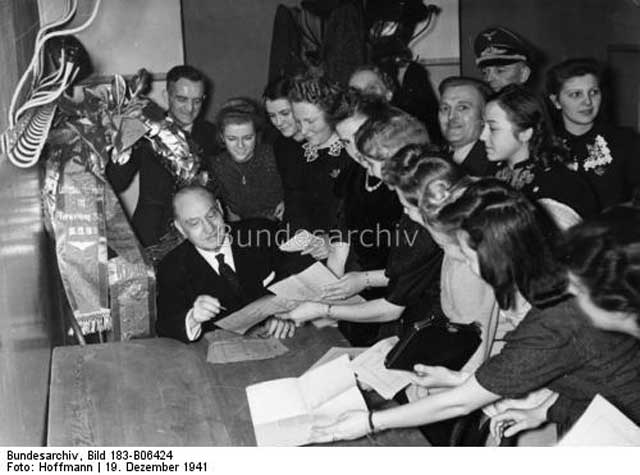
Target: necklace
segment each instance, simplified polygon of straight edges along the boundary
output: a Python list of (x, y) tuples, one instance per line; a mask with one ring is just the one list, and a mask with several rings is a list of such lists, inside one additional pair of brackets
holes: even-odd
[(383, 181), (379, 179), (375, 178), (379, 181), (373, 185), (369, 185), (369, 179), (372, 175), (367, 171), (365, 179), (365, 190), (368, 192), (372, 192), (379, 188), (382, 185)]

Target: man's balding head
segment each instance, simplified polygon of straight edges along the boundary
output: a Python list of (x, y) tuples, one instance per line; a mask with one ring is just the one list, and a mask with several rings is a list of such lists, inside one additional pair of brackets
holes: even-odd
[(180, 189), (175, 195), (173, 199), (174, 223), (179, 232), (197, 248), (213, 251), (218, 250), (224, 241), (227, 234), (221, 206), (210, 191), (200, 186), (192, 185)]

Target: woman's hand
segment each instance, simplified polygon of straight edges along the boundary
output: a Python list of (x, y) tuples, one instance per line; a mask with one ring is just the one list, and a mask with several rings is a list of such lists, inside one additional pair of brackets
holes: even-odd
[(283, 219), (285, 208), (284, 201), (282, 201), (278, 203), (278, 204), (275, 208), (273, 214), (273, 216), (276, 220), (280, 221), (284, 220)]
[(326, 316), (327, 305), (322, 304), (315, 302), (304, 302), (292, 310), (278, 315), (281, 318), (291, 320), (298, 324), (303, 323), (318, 318)]
[(369, 433), (369, 424), (368, 419), (369, 415), (367, 411), (347, 411), (339, 416), (335, 421), (327, 425), (320, 425), (321, 421), (314, 421), (311, 432), (311, 441), (314, 443), (326, 443), (341, 440), (353, 440), (364, 436)]
[(503, 436), (510, 437), (524, 430), (532, 429), (538, 427), (546, 421), (548, 409), (557, 401), (558, 394), (544, 387), (543, 389), (530, 393), (527, 397), (519, 399), (505, 399), (497, 402), (487, 407), (484, 411), (491, 416), (490, 429), (491, 433), (495, 440), (499, 442)]
[(283, 339), (293, 337), (295, 333), (295, 323), (293, 322), (284, 320), (280, 318), (272, 317), (265, 323), (265, 327), (267, 336), (272, 337), (279, 339)]
[(433, 388), (452, 387), (460, 385), (470, 376), (466, 373), (451, 370), (445, 367), (439, 366), (430, 366), (419, 364), (414, 365), (414, 373), (410, 374), (410, 378), (414, 384), (427, 388)]
[(366, 276), (364, 272), (349, 272), (334, 283), (325, 285), (323, 289), (322, 299), (331, 300), (343, 300), (359, 293), (366, 288)]
[(546, 421), (547, 408), (542, 405), (532, 409), (511, 409), (493, 416), (490, 422), (490, 432), (494, 439), (499, 443), (502, 437), (511, 437), (522, 431), (537, 428)]
[(328, 238), (325, 236), (316, 236), (317, 238), (312, 239), (310, 243), (301, 251), (301, 255), (305, 255), (310, 254), (314, 259), (318, 260), (322, 260), (327, 259), (331, 251), (331, 245)]

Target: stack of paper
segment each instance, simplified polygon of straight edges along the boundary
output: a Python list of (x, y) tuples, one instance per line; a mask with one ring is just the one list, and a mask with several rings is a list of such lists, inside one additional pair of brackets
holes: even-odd
[(307, 372), (299, 378), (284, 378), (251, 385), (246, 388), (250, 411), (258, 446), (298, 446), (311, 442), (311, 431), (315, 421), (325, 424), (329, 421), (335, 420), (340, 414), (352, 410), (367, 410), (365, 402), (357, 387), (355, 377), (350, 365), (348, 355), (343, 356)]

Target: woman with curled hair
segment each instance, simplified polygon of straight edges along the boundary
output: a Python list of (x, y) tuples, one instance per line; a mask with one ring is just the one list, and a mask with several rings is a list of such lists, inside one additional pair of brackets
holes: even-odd
[(547, 94), (553, 106), (552, 110), (557, 113), (557, 134), (569, 151), (569, 160), (571, 169), (583, 175), (595, 191), (600, 209), (627, 201), (631, 196), (634, 187), (640, 184), (640, 137), (630, 129), (613, 126), (601, 117), (603, 70), (594, 58), (572, 58), (555, 65), (547, 73)]
[(451, 381), (453, 388), (398, 407), (371, 413), (364, 411), (345, 412), (334, 424), (314, 429), (314, 441), (357, 438), (374, 431), (427, 424), (459, 416), (504, 398), (519, 397), (545, 386), (557, 393), (547, 411), (547, 417), (564, 431), (575, 422), (595, 394), (600, 393), (621, 409), (636, 423), (640, 421), (640, 400), (636, 397), (640, 386), (637, 375), (640, 370), (640, 344), (630, 335), (600, 331), (592, 326), (575, 300), (566, 294), (566, 275), (562, 265), (554, 259), (553, 236), (558, 234), (554, 224), (543, 210), (520, 193), (495, 179), (483, 179), (470, 185), (456, 201), (444, 207), (438, 216), (438, 226), (455, 237), (459, 248), (471, 269), (492, 287), (501, 308), (524, 313), (524, 317), (515, 330), (508, 335), (503, 350), (483, 363), (465, 382)]
[(377, 285), (383, 283), (383, 275), (391, 244), (388, 239), (378, 239), (393, 232), (396, 224), (402, 214), (402, 208), (395, 194), (369, 173), (367, 163), (361, 153), (355, 148), (354, 135), (368, 120), (383, 120), (396, 112), (378, 96), (364, 95), (353, 88), (342, 93), (336, 107), (327, 114), (327, 118), (335, 129), (352, 161), (348, 165), (338, 181), (336, 189), (341, 202), (337, 218), (337, 228), (340, 232), (332, 240), (332, 247), (327, 263), (330, 268), (341, 279), (337, 284), (329, 287), (328, 297), (335, 298), (345, 297), (362, 292), (366, 299), (377, 298), (383, 295), (383, 290)]
[(254, 101), (244, 98), (233, 98), (218, 113), (216, 121), (220, 136), (220, 141), (226, 150), (212, 158), (212, 169), (221, 186), (221, 196), (230, 222), (251, 218), (281, 219), (283, 211), (283, 196), (281, 180), (276, 165), (271, 145), (262, 142), (263, 123), (259, 107)]
[[(384, 296), (356, 305), (330, 305), (307, 301), (289, 313), (289, 317), (299, 323), (322, 317), (327, 317), (338, 321), (339, 328), (352, 344), (371, 344), (379, 339), (392, 334), (398, 334), (414, 322), (426, 318), (439, 308), (439, 281), (442, 252), (424, 227), (405, 214), (400, 218), (397, 228), (389, 234), (390, 248), (385, 270), (365, 272), (364, 287), (385, 287)], [(422, 124), (404, 112), (394, 109), (389, 113), (369, 118), (357, 131), (356, 138), (362, 133), (375, 143), (379, 143), (377, 133), (383, 133), (388, 140), (383, 152), (370, 148), (357, 150), (374, 182), (368, 181), (369, 186), (376, 188), (383, 186), (382, 177), (382, 164), (403, 146), (413, 143), (423, 144), (428, 143), (428, 134)], [(325, 287), (325, 299), (345, 298), (346, 280)], [(407, 133), (406, 128), (398, 124), (411, 125), (411, 133)], [(373, 331), (366, 326), (371, 323), (376, 324)]]
[(454, 239), (446, 233), (439, 230), (432, 224), (440, 210), (463, 192), (473, 179), (465, 175), (461, 168), (446, 158), (442, 152), (428, 146), (410, 145), (403, 148), (390, 160), (386, 162), (383, 168), (383, 176), (386, 183), (397, 191), (407, 215), (427, 229), (433, 239), (444, 252), (443, 261), (440, 272), (440, 306), (443, 314), (452, 322), (463, 323), (479, 322), (482, 330), (482, 343), (476, 352), (462, 370), (468, 373), (476, 369), (490, 354), (494, 337), (498, 309), (495, 297), (490, 286), (470, 270), (459, 251)]
[(520, 85), (508, 85), (491, 98), (485, 107), (484, 115), (485, 125), (480, 138), (484, 142), (489, 162), (499, 162), (500, 166), (496, 173), (496, 177), (523, 192), (532, 199), (538, 200), (542, 199), (562, 227), (567, 227), (582, 218), (592, 216), (596, 211), (597, 207), (594, 194), (587, 182), (580, 176), (572, 172), (564, 164), (563, 149), (554, 143), (547, 129), (544, 110), (536, 96), (525, 87)]
[[(305, 229), (311, 232), (328, 232), (334, 223), (339, 201), (335, 191), (336, 182), (350, 161), (342, 143), (325, 115), (334, 107), (340, 96), (341, 87), (325, 78), (306, 75), (294, 77), (291, 82), (288, 97), (303, 140), (302, 172), (304, 180), (305, 194), (298, 196), (295, 213), (296, 228)], [(308, 251), (316, 258), (326, 258), (328, 253), (326, 246)]]

